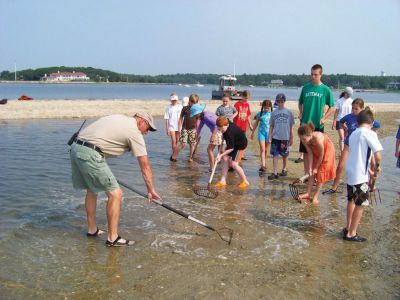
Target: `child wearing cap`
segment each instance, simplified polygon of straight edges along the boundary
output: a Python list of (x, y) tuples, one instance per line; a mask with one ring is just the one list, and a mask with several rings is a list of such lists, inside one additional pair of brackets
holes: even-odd
[[(358, 128), (351, 134), (349, 141), (349, 159), (346, 165), (347, 191), (348, 204), (347, 205), (347, 222), (346, 227), (342, 230), (344, 240), (355, 242), (365, 242), (366, 238), (362, 237), (357, 234), (357, 230), (363, 214), (363, 206), (369, 206), (369, 191), (370, 187), (368, 186), (369, 176), (376, 180), (380, 170), (381, 152), (383, 148), (375, 132), (371, 130), (372, 125), (374, 121), (373, 115), (371, 111), (366, 109), (360, 112), (357, 117)], [(368, 168), (369, 162), (372, 155), (376, 163), (376, 167), (372, 170)]]
[(273, 157), (273, 173), (267, 178), (271, 180), (279, 178), (278, 173), (278, 162), (279, 156), (282, 156), (283, 164), (282, 171), (279, 175), (283, 176), (287, 176), (287, 160), (289, 153), (289, 148), (293, 143), (293, 133), (294, 117), (291, 111), (285, 107), (286, 96), (280, 92), (276, 97), (276, 103), (278, 104), (278, 108), (273, 111), (270, 118), (269, 141), (271, 145), (270, 153)]
[(209, 166), (210, 164), (209, 171), (211, 172), (214, 165), (214, 150), (216, 146), (220, 146), (222, 143), (222, 134), (218, 130), (216, 123), (217, 118), (216, 114), (212, 112), (204, 111), (205, 107), (205, 104), (195, 104), (191, 106), (190, 113), (190, 117), (196, 117), (197, 121), (196, 122), (196, 128), (197, 136), (200, 135), (202, 129), (205, 124), (211, 132), (211, 135), (208, 147), (207, 146), (207, 151), (209, 159)]
[(255, 117), (254, 116), (255, 121), (253, 125), (253, 130), (251, 134), (251, 139), (255, 138), (254, 137), (254, 133), (259, 124), (258, 135), (258, 139), (260, 150), (261, 165), (259, 171), (260, 172), (266, 172), (266, 162), (269, 145), (269, 138), (270, 120), (272, 109), (272, 102), (269, 100), (264, 100), (261, 105), (261, 111), (257, 113)]
[(238, 187), (243, 189), (248, 187), (249, 183), (247, 179), (243, 169), (239, 164), (240, 161), (247, 146), (247, 139), (243, 131), (237, 126), (233, 123), (229, 121), (227, 117), (222, 116), (217, 119), (216, 123), (220, 132), (222, 132), (223, 136), (226, 141), (226, 150), (221, 152), (217, 157), (217, 161), (221, 160), (223, 161), (222, 170), (222, 175), (220, 180), (215, 185), (215, 187), (220, 188), (226, 186), (226, 180), (228, 169), (230, 164), (240, 177), (241, 181)]
[(353, 93), (353, 89), (350, 87), (346, 87), (342, 93), (341, 94), (336, 104), (336, 109), (334, 114), (334, 118), (335, 122), (332, 123), (332, 130), (336, 129), (338, 133), (339, 139), (339, 145), (340, 151), (342, 151), (344, 147), (344, 130), (341, 126), (340, 124), (340, 120), (345, 116), (351, 113), (353, 99), (351, 97)]
[(181, 133), (179, 139), (179, 143), (175, 148), (175, 150), (172, 156), (172, 160), (176, 160), (178, 156), (180, 151), (185, 147), (185, 143), (188, 143), (190, 148), (189, 153), (189, 162), (193, 161), (193, 154), (197, 140), (196, 139), (196, 121), (197, 121), (196, 117), (190, 117), (191, 106), (199, 101), (199, 98), (197, 94), (191, 94), (190, 97), (184, 97), (187, 98), (188, 104), (182, 108), (179, 120), (179, 132)]
[(170, 98), (171, 104), (166, 107), (165, 114), (164, 113), (165, 124), (167, 136), (169, 136), (171, 139), (172, 154), (170, 158), (171, 161), (177, 161), (173, 157), (174, 150), (177, 145), (177, 142), (179, 138), (179, 119), (182, 108), (182, 105), (178, 103), (178, 97), (175, 93), (171, 93)]

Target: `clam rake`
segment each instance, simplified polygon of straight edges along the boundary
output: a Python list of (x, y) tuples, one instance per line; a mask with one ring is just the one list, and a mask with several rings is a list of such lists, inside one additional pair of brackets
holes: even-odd
[[(176, 209), (158, 200), (154, 199), (153, 198), (153, 202), (177, 214), (198, 224), (208, 229), (217, 233), (221, 240), (225, 242), (229, 245), (231, 244), (233, 236), (233, 230), (229, 228), (225, 227), (222, 227), (217, 229), (207, 224), (202, 221), (195, 218), (186, 213)], [(125, 183), (118, 180), (118, 183), (122, 186), (130, 190), (147, 199), (147, 195), (139, 191)]]

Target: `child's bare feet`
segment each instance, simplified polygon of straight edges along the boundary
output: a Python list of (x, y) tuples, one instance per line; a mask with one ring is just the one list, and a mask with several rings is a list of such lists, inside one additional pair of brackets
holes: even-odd
[(299, 194), (299, 196), (297, 198), (298, 201), (301, 202), (305, 201), (309, 201), (311, 200), (309, 194), (307, 193), (302, 193), (304, 194)]
[(318, 205), (319, 203), (318, 197), (316, 196), (315, 195), (312, 199), (312, 203), (315, 205)]

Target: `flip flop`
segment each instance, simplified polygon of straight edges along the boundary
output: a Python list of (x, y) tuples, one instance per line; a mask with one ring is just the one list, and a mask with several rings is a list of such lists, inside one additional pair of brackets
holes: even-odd
[(112, 241), (107, 240), (105, 244), (108, 247), (116, 247), (131, 246), (135, 244), (135, 241), (125, 240), (125, 242), (120, 242), (121, 238), (119, 235), (115, 240), (111, 242)]
[(323, 191), (322, 192), (323, 196), (325, 194), (332, 194), (337, 193), (337, 190), (331, 189), (330, 187), (330, 189)]

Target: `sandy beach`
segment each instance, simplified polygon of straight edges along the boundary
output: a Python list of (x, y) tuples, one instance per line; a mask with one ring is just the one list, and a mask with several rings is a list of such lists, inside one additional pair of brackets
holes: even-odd
[[(170, 102), (166, 100), (140, 100), (138, 99), (124, 100), (117, 99), (113, 100), (92, 100), (78, 99), (76, 100), (57, 100), (21, 101), (11, 100), (5, 105), (0, 105), (0, 120), (46, 119), (86, 118), (94, 118), (112, 114), (124, 114), (131, 115), (135, 112), (140, 111), (146, 111), (157, 117), (163, 116), (165, 108)], [(366, 105), (372, 105), (377, 113), (377, 117), (383, 125), (380, 131), (381, 136), (391, 135), (397, 129), (396, 120), (400, 118), (400, 104), (394, 103), (366, 103)], [(213, 111), (220, 105), (220, 101), (212, 100), (203, 100), (200, 102), (206, 104), (206, 110)], [(286, 106), (293, 111), (294, 115), (298, 115), (297, 101), (287, 101)], [(252, 113), (255, 114), (260, 108), (258, 101), (250, 101)], [(331, 124), (332, 118), (328, 123)]]

